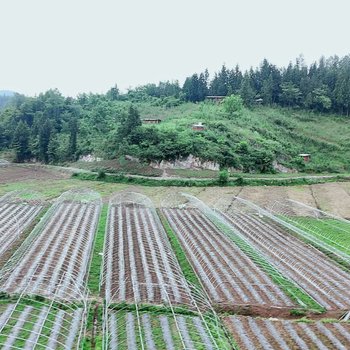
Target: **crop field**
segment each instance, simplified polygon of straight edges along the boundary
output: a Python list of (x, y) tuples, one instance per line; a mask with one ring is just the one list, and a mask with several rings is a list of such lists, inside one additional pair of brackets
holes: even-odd
[(23, 233), (31, 224), (43, 208), (43, 203), (39, 200), (31, 199), (32, 193), (28, 193), (15, 191), (8, 194), (0, 198), (0, 262), (1, 262), (6, 252), (10, 250), (16, 240), (20, 238)]
[(348, 349), (350, 342), (350, 324), (346, 322), (313, 322), (309, 323), (284, 320), (276, 320), (238, 316), (233, 316), (225, 318), (225, 323), (230, 330), (239, 347), (240, 350), (261, 349), (273, 349), (279, 350), (290, 349), (294, 350), (321, 349)]
[(315, 244), (331, 252), (335, 253), (345, 260), (349, 261), (350, 249), (350, 222), (334, 215), (332, 215), (318, 209), (313, 208), (299, 202), (293, 201), (289, 201), (285, 202), (279, 202), (275, 205), (267, 209), (274, 215), (286, 222), (286, 224), (293, 226), (301, 238), (308, 240), (310, 243)]
[(240, 249), (215, 227), (211, 221), (207, 218), (197, 209), (168, 209), (162, 209), (165, 215), (173, 229), (179, 237), (183, 247), (194, 269), (205, 287), (207, 292), (213, 301), (217, 303), (222, 302), (236, 304), (252, 304), (280, 306), (292, 306), (293, 304), (289, 299), (272, 281), (269, 277), (254, 264)]
[(108, 313), (104, 337), (105, 343), (105, 349), (117, 350), (118, 349), (155, 349), (159, 350), (184, 349), (196, 349), (205, 350), (218, 349), (220, 345), (227, 346), (227, 342), (224, 338), (220, 339), (217, 335), (212, 334), (206, 320), (196, 316), (192, 316), (177, 314), (174, 315), (164, 314), (155, 315), (150, 313), (122, 312), (114, 312), (109, 311)]
[[(65, 192), (56, 202), (45, 215), (42, 221), (36, 227), (18, 250), (10, 259), (3, 269), (1, 279), (0, 290), (9, 293), (19, 293), (24, 290), (28, 294), (51, 295), (60, 284), (60, 296), (68, 298), (78, 291), (77, 286), (83, 285), (88, 270), (95, 231), (101, 207), (101, 202), (96, 193)], [(90, 195), (93, 198), (84, 198)]]
[(135, 192), (123, 191), (111, 194), (103, 202), (99, 193), (91, 190), (77, 189), (64, 192), (52, 202), (49, 208), (40, 219), (40, 213), (48, 206), (40, 195), (28, 191), (10, 193), (0, 198), (0, 242), (6, 261), (0, 270), (0, 349), (9, 349), (159, 349), (218, 349), (350, 349), (350, 281), (346, 263), (350, 257), (345, 249), (339, 247), (347, 245), (348, 221), (318, 213), (315, 217), (293, 209), (288, 215), (285, 207), (262, 208), (238, 198), (228, 201), (229, 205), (226, 209), (212, 209), (192, 195), (181, 194), (164, 199), (157, 209), (147, 196)]
[(30, 304), (5, 304), (0, 306), (0, 345), (1, 349), (41, 349), (45, 348), (50, 349), (73, 349), (77, 346), (79, 335), (81, 331), (83, 312), (83, 308), (69, 309), (60, 309), (49, 305), (45, 306)]
[(142, 201), (138, 203), (132, 203), (131, 199), (118, 196), (111, 199), (109, 209), (104, 254), (103, 289), (106, 299), (112, 301), (126, 301), (133, 302), (191, 304), (190, 290), (172, 251), (165, 232), (160, 222), (156, 212), (149, 203), (148, 198), (134, 194)]
[(346, 310), (350, 308), (350, 280), (347, 272), (344, 271), (322, 253), (287, 233), (284, 228), (278, 224), (271, 221), (267, 222), (257, 215), (253, 216), (240, 212), (231, 213), (231, 217), (224, 216), (233, 226), (237, 230), (253, 245), (261, 251), (273, 264), (278, 265), (280, 270), (284, 275), (289, 277), (297, 283), (321, 305), (327, 309), (334, 309), (338, 308)]

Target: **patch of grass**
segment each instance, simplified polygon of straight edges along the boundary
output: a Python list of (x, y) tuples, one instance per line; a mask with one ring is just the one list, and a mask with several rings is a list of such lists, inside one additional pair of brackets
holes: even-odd
[[(197, 313), (187, 308), (187, 306), (173, 306), (172, 308), (164, 305), (142, 304), (138, 304), (137, 307), (140, 312), (147, 312), (156, 315), (172, 315), (173, 313), (190, 316), (196, 316)], [(135, 304), (129, 304), (125, 302), (110, 304), (109, 308), (118, 311), (128, 311), (133, 312), (137, 310)]]
[(294, 321), (294, 322), (299, 323), (306, 323), (310, 324), (315, 322), (314, 320), (310, 319), (307, 318), (307, 317), (303, 317), (299, 319)]
[(350, 222), (346, 223), (335, 219), (319, 219), (308, 217), (293, 217), (293, 220), (288, 220), (288, 218), (282, 217), (286, 220), (290, 221), (290, 223), (323, 241), (324, 242), (350, 255), (350, 235)]
[(293, 316), (305, 316), (306, 314), (306, 310), (300, 309), (294, 309), (290, 310), (290, 315)]
[(87, 350), (102, 350), (103, 348), (102, 322), (103, 312), (103, 307), (95, 302), (93, 302), (90, 306), (87, 319), (86, 328), (86, 334), (83, 340), (83, 344), (82, 349)]
[(177, 237), (162, 212), (157, 208), (157, 212), (168, 237), (172, 248), (175, 254), (184, 275), (187, 281), (196, 286), (197, 288), (202, 289), (201, 284), (197, 276), (187, 258)]
[[(329, 226), (323, 221), (330, 220), (332, 224), (336, 221), (342, 229), (349, 229), (347, 224), (333, 219), (320, 219), (300, 217), (294, 217), (292, 221), (289, 217), (280, 216), (280, 218), (299, 229), (300, 229), (311, 235), (310, 237), (301, 234), (296, 231), (286, 227), (284, 229), (291, 235), (312, 246), (334, 261), (346, 272), (350, 272), (350, 264), (349, 262), (325, 247), (313, 239), (312, 236), (319, 240), (336, 249), (349, 255), (350, 260), (349, 250), (345, 247), (350, 245), (350, 232), (348, 233), (333, 228), (337, 235), (339, 232), (337, 242), (332, 240), (327, 234), (336, 234), (331, 231)], [(341, 241), (341, 245), (337, 244)]]
[(132, 184), (156, 187), (170, 186), (179, 187), (198, 187), (227, 186), (231, 187), (240, 186), (288, 186), (307, 185), (334, 182), (339, 182), (350, 181), (350, 177), (338, 175), (331, 177), (322, 177), (308, 178), (308, 177), (280, 179), (248, 178), (239, 177), (234, 180), (230, 180), (225, 183), (220, 183), (218, 179), (157, 179), (142, 177), (136, 177), (121, 175), (106, 174), (104, 178), (99, 178), (98, 173), (75, 173), (71, 176), (75, 179), (93, 181), (101, 181), (111, 183)]
[(97, 295), (99, 292), (100, 274), (101, 272), (103, 257), (101, 253), (103, 253), (103, 249), (105, 236), (105, 229), (107, 220), (108, 210), (108, 205), (104, 204), (102, 208), (100, 217), (95, 238), (93, 253), (90, 268), (88, 282), (88, 287), (91, 293)]
[(218, 171), (212, 170), (200, 169), (202, 170), (186, 169), (167, 169), (166, 171), (168, 175), (173, 176), (175, 176), (183, 178), (217, 178), (218, 174)]
[(161, 176), (163, 172), (162, 170), (153, 168), (147, 164), (143, 164), (136, 161), (132, 161), (128, 160), (121, 156), (119, 159), (108, 160), (104, 160), (96, 162), (87, 162), (79, 161), (75, 163), (67, 164), (71, 167), (97, 172), (102, 171), (106, 173), (123, 174), (129, 174), (147, 176)]

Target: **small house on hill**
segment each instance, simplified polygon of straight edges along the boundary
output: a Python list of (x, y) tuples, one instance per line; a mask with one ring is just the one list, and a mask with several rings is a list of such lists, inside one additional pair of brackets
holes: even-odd
[(155, 119), (150, 118), (146, 119), (142, 119), (142, 123), (145, 124), (159, 124), (161, 123), (161, 119)]
[(211, 102), (219, 103), (223, 101), (223, 99), (227, 96), (206, 96), (206, 100), (213, 101)]
[(192, 130), (197, 131), (201, 131), (205, 130), (205, 126), (201, 123), (203, 122), (198, 122), (200, 123), (194, 124), (192, 126)]
[(305, 162), (309, 162), (311, 158), (311, 154), (303, 153), (298, 155), (301, 157), (302, 157)]

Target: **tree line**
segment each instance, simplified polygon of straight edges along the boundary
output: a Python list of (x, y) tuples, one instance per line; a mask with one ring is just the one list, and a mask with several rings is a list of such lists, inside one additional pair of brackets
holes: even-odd
[(294, 63), (290, 63), (287, 68), (278, 68), (265, 59), (258, 68), (242, 72), (238, 66), (230, 70), (224, 64), (220, 71), (216, 72), (212, 80), (209, 80), (208, 71), (198, 74), (194, 74), (186, 79), (182, 89), (186, 100), (195, 102), (204, 100), (207, 95), (216, 95), (225, 96), (238, 93), (242, 98), (246, 106), (250, 107), (257, 103), (261, 103), (265, 105), (272, 105), (276, 104), (285, 107), (297, 107), (322, 112), (332, 112), (349, 115), (350, 109), (350, 55), (341, 58), (334, 56), (327, 59), (323, 57), (308, 67), (300, 56)]
[(278, 105), (284, 107), (302, 108), (319, 112), (331, 112), (349, 116), (350, 108), (350, 54), (342, 58), (335, 56), (327, 58), (323, 57), (309, 66), (305, 64), (302, 57), (297, 58), (294, 63), (290, 62), (288, 66), (280, 68), (264, 59), (257, 69), (252, 68), (243, 72), (238, 65), (231, 69), (223, 65), (219, 71), (215, 73), (211, 80), (208, 69), (201, 73), (196, 73), (186, 78), (182, 88), (178, 81), (172, 82), (161, 82), (157, 84), (148, 84), (129, 90), (127, 94), (120, 94), (117, 87), (110, 89), (107, 94), (110, 98), (119, 99), (128, 99), (140, 101), (148, 97), (163, 98), (162, 103), (169, 107), (176, 105), (182, 101), (197, 102), (204, 101), (207, 95), (226, 96), (234, 94), (240, 95), (248, 108), (256, 104), (271, 105)]
[(265, 59), (258, 68), (242, 72), (238, 66), (230, 69), (224, 65), (211, 79), (208, 70), (188, 77), (181, 87), (178, 81), (143, 85), (123, 93), (115, 86), (108, 90), (106, 94), (80, 94), (75, 98), (65, 97), (57, 90), (50, 90), (35, 97), (28, 97), (18, 94), (11, 98), (0, 100), (0, 151), (9, 150), (14, 152), (15, 161), (20, 162), (31, 160), (54, 164), (77, 160), (81, 154), (102, 153), (104, 158), (111, 158), (125, 154), (135, 155), (144, 161), (170, 159), (193, 154), (203, 159), (217, 161), (224, 167), (236, 167), (248, 170), (258, 168), (262, 171), (268, 171), (274, 159), (273, 150), (265, 145), (249, 149), (244, 140), (220, 137), (226, 133), (226, 124), (213, 125), (211, 129), (199, 134), (187, 129), (183, 131), (142, 127), (139, 113), (135, 106), (149, 105), (171, 108), (186, 102), (201, 102), (209, 95), (230, 96), (223, 105), (222, 114), (234, 119), (243, 102), (246, 107), (252, 107), (258, 104), (308, 109), (320, 112), (333, 112), (348, 115), (350, 106), (350, 56), (339, 58), (335, 56), (327, 59), (323, 58), (307, 67), (300, 58), (285, 68), (278, 68)]

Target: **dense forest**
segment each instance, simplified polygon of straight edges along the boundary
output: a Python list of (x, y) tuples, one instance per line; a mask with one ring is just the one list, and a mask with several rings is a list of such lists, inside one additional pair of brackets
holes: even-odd
[[(310, 150), (342, 155), (341, 159), (315, 165), (312, 171), (341, 171), (348, 170), (346, 159), (349, 142), (347, 138), (342, 139), (340, 144), (303, 135), (298, 130), (298, 125), (294, 119), (285, 117), (286, 110), (302, 114), (317, 123), (317, 117), (334, 121), (334, 114), (338, 115), (339, 122), (348, 125), (350, 106), (350, 56), (339, 58), (334, 56), (306, 66), (301, 58), (283, 68), (278, 68), (265, 59), (258, 68), (242, 72), (238, 66), (231, 69), (224, 66), (210, 79), (208, 71), (188, 77), (182, 87), (177, 81), (143, 85), (121, 94), (116, 85), (105, 94), (80, 94), (76, 98), (64, 97), (58, 90), (50, 90), (35, 97), (26, 97), (17, 93), (14, 97), (0, 97), (0, 151), (10, 153), (17, 162), (34, 161), (56, 164), (76, 161), (81, 155), (94, 154), (106, 159), (116, 158), (128, 154), (138, 158), (143, 162), (171, 160), (191, 154), (205, 160), (217, 161), (222, 168), (229, 167), (244, 171), (271, 172), (275, 161), (299, 170), (305, 170), (305, 166), (297, 156), (299, 152)], [(204, 121), (207, 127), (202, 133), (194, 132), (189, 126), (194, 121)], [(143, 117), (164, 119), (164, 123), (156, 126), (142, 125)], [(205, 100), (208, 95), (227, 96), (220, 106)]]

